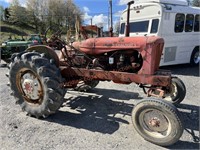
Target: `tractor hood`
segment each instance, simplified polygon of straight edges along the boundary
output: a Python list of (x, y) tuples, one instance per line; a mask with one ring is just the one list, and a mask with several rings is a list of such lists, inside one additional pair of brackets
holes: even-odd
[(110, 37), (96, 38), (92, 38), (79, 42), (75, 42), (71, 45), (75, 48), (80, 51), (90, 55), (98, 55), (103, 53), (112, 52), (110, 51), (127, 50), (134, 49), (140, 51), (145, 50), (143, 49), (147, 46), (145, 45), (156, 43), (164, 44), (164, 42), (162, 38), (154, 36), (146, 37), (148, 36), (144, 36), (140, 37)]

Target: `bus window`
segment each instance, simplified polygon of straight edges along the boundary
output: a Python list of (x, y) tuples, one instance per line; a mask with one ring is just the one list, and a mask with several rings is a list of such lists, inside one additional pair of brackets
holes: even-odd
[(195, 32), (199, 32), (200, 31), (199, 28), (200, 23), (199, 25), (200, 17), (200, 15), (196, 15), (195, 18), (194, 26), (194, 30)]
[(125, 23), (122, 23), (121, 26), (120, 30), (120, 34), (124, 34), (125, 28)]
[(143, 21), (139, 22), (134, 22), (130, 23), (130, 32), (134, 33), (135, 32), (148, 32), (149, 21)]
[(176, 14), (175, 23), (175, 32), (183, 32), (184, 27), (185, 15), (183, 14)]
[(154, 19), (152, 20), (151, 33), (157, 33), (158, 29), (159, 19)]
[(193, 28), (194, 17), (195, 16), (191, 14), (187, 14), (186, 17), (185, 28), (185, 32), (191, 32)]

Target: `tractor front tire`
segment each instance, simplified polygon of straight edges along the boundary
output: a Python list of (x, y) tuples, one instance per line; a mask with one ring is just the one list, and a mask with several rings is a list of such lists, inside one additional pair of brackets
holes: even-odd
[(12, 93), (15, 98), (17, 103), (21, 106), (22, 110), (27, 112), (29, 115), (34, 116), (38, 118), (42, 117), (45, 118), (50, 115), (54, 113), (59, 109), (63, 102), (65, 91), (60, 85), (63, 81), (60, 71), (51, 60), (47, 59), (44, 55), (36, 52), (23, 52), (18, 54), (13, 57), (9, 66), (10, 70), (9, 73), (9, 77)]
[(186, 88), (182, 80), (176, 77), (173, 77), (172, 80), (171, 86), (171, 90), (164, 95), (164, 100), (169, 101), (171, 103), (175, 104), (179, 104), (184, 100), (186, 93)]
[(172, 105), (172, 104), (162, 100), (162, 99), (149, 98), (139, 102), (138, 104), (134, 106), (132, 113), (132, 119), (133, 125), (138, 133), (146, 140), (158, 145), (163, 146), (168, 146), (173, 144), (178, 141), (181, 136), (183, 132), (183, 129), (181, 121), (179, 117), (179, 115), (178, 111), (175, 106)]

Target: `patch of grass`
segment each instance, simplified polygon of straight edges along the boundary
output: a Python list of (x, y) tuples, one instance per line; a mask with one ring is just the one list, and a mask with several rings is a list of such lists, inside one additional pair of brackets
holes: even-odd
[(2, 42), (7, 40), (10, 36), (13, 39), (21, 39), (22, 37), (22, 35), (27, 35), (34, 34), (35, 32), (33, 28), (21, 27), (16, 25), (10, 24), (6, 22), (2, 21), (0, 21), (0, 44), (2, 44)]

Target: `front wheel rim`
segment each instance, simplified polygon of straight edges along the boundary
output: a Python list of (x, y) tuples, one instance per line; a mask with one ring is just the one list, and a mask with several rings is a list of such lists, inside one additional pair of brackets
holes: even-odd
[(164, 99), (168, 101), (174, 101), (178, 94), (178, 89), (176, 83), (172, 81), (170, 89), (170, 91), (164, 95)]
[(142, 130), (148, 135), (155, 138), (164, 138), (168, 136), (171, 132), (172, 131), (171, 124), (171, 123), (166, 115), (164, 115), (164, 113), (159, 110), (155, 109), (146, 109), (148, 110), (144, 110), (140, 115), (139, 119), (139, 123), (143, 128)]

